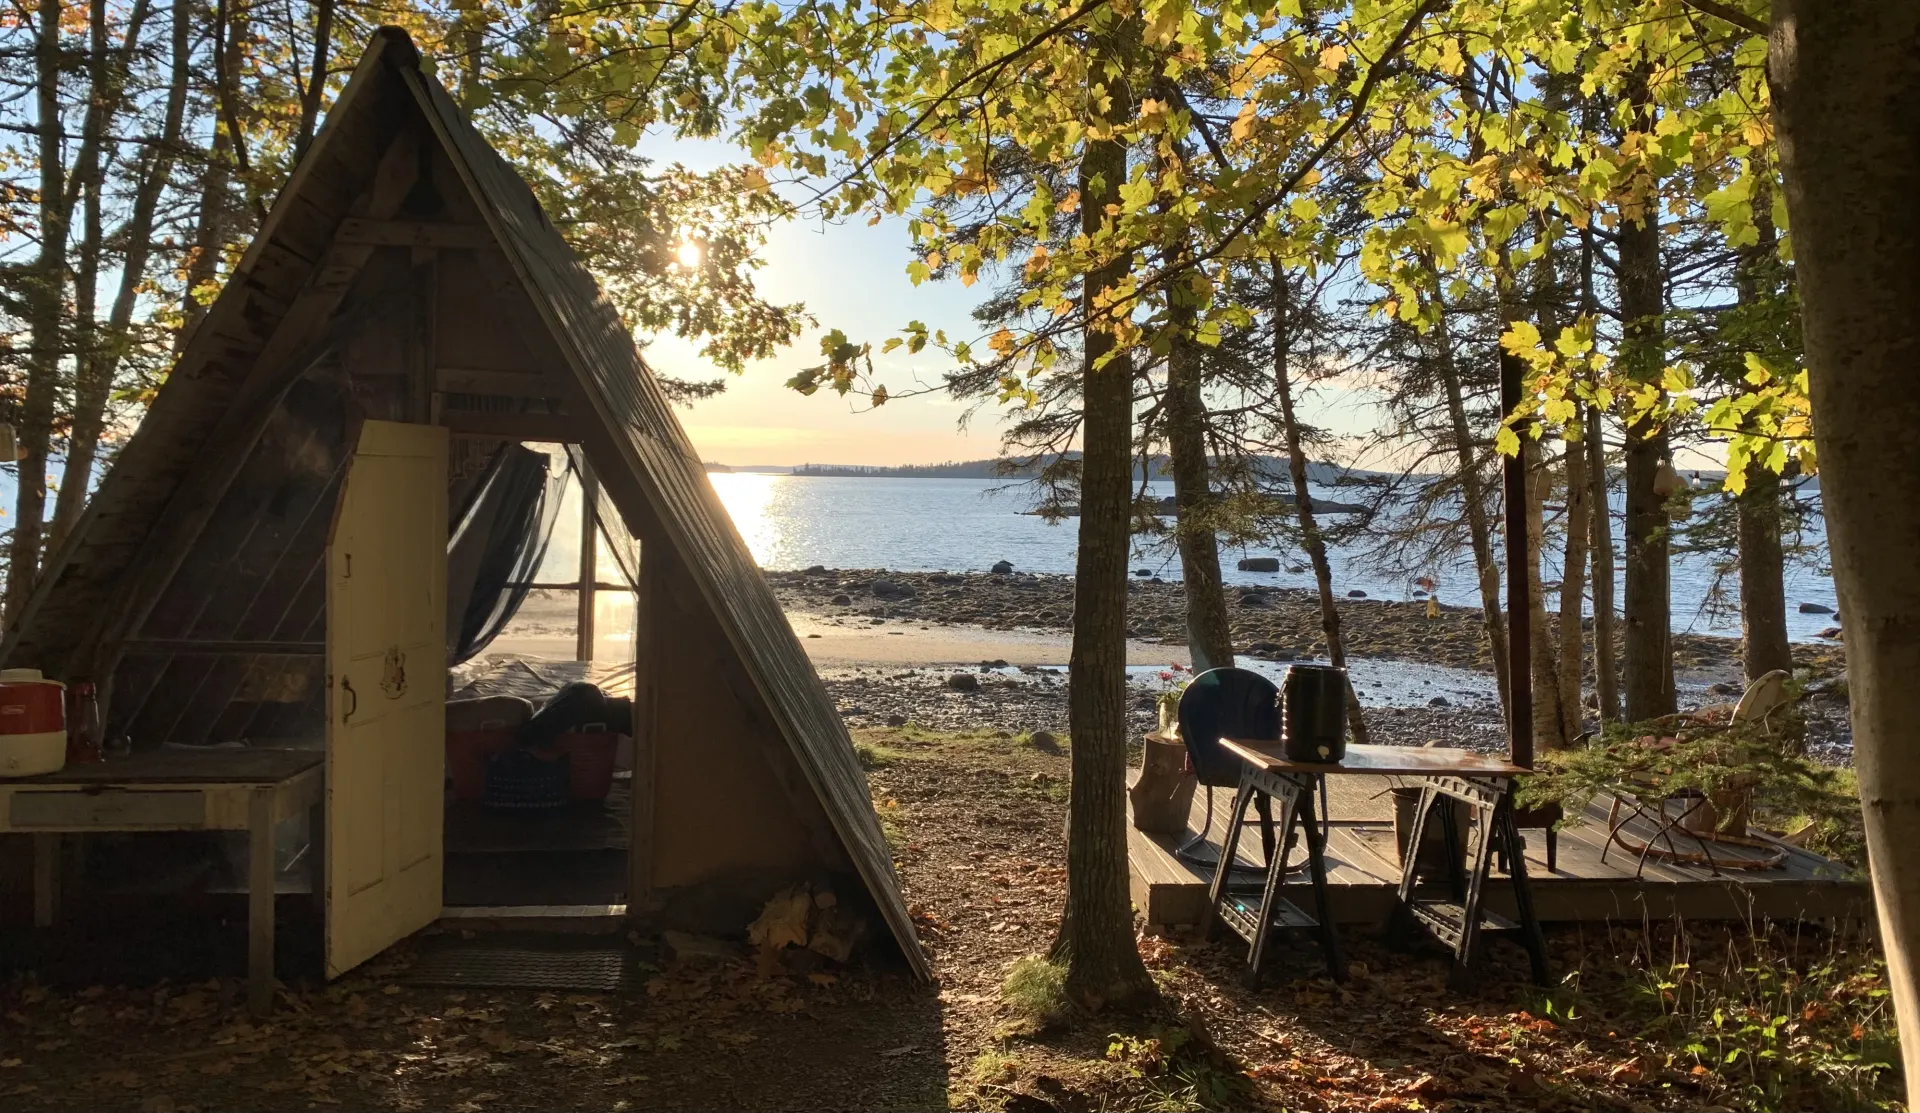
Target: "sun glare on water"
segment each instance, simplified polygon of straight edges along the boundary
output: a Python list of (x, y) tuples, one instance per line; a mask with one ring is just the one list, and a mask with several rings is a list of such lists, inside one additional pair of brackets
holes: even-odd
[(757, 563), (764, 567), (779, 540), (777, 526), (768, 512), (778, 484), (788, 477), (769, 474), (747, 473), (709, 473), (708, 478)]

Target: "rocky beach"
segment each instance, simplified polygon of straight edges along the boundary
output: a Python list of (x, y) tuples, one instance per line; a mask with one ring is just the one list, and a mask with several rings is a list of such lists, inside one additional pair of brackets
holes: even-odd
[[(1072, 577), (1017, 573), (927, 573), (815, 568), (766, 574), (852, 726), (912, 723), (940, 729), (1065, 730), (1065, 655), (1073, 603)], [(1441, 604), (1430, 618), (1426, 601), (1345, 598), (1338, 605), (1346, 647), (1374, 742), (1417, 745), (1433, 741), (1492, 750), (1505, 740), (1478, 608)], [(1128, 625), (1134, 719), (1144, 731), (1155, 722), (1154, 695), (1168, 683), (1160, 668), (1187, 664), (1183, 584), (1136, 576), (1130, 583)], [(1235, 638), (1243, 655), (1272, 662), (1324, 659), (1326, 649), (1316, 594), (1310, 591), (1229, 586), (1226, 590)], [(1739, 643), (1733, 639), (1677, 633), (1673, 639), (1683, 707), (1732, 700), (1740, 691)], [(1829, 760), (1846, 761), (1850, 750), (1844, 698), (1808, 700), (1809, 749)], [(1817, 674), (1838, 674), (1845, 665), (1838, 645), (1800, 644), (1795, 659)]]

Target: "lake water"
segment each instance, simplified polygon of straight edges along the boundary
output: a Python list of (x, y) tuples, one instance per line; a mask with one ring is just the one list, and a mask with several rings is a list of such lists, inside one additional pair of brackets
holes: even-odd
[[(1032, 495), (997, 480), (811, 477), (749, 473), (713, 473), (709, 477), (757, 561), (766, 569), (798, 569), (818, 564), (833, 568), (881, 568), (905, 571), (984, 571), (1002, 559), (1027, 572), (1070, 573), (1074, 570), (1077, 519), (1051, 524), (1023, 511), (1032, 505)], [(1700, 611), (1716, 578), (1710, 559), (1680, 554), (1671, 570), (1675, 630), (1738, 636), (1738, 614), (1714, 616)], [(1315, 584), (1303, 553), (1267, 547), (1223, 552), (1223, 573), (1228, 583), (1310, 588)], [(1810, 640), (1815, 632), (1833, 624), (1832, 616), (1798, 614), (1801, 601), (1836, 606), (1832, 579), (1807, 569), (1787, 569), (1788, 623), (1793, 639)], [(1410, 600), (1415, 587), (1404, 579), (1368, 569), (1352, 553), (1335, 548), (1329, 555), (1337, 591), (1361, 590), (1374, 599)], [(1424, 570), (1436, 580), (1439, 599), (1452, 605), (1475, 605), (1479, 599), (1468, 553), (1440, 567)], [(1179, 579), (1179, 561), (1170, 548), (1137, 538), (1134, 568), (1146, 568), (1164, 579)], [(1246, 555), (1273, 555), (1283, 561), (1280, 573), (1239, 572), (1233, 565)], [(1150, 484), (1155, 496), (1172, 494), (1170, 483)], [(1339, 491), (1320, 491), (1320, 497), (1339, 499)]]

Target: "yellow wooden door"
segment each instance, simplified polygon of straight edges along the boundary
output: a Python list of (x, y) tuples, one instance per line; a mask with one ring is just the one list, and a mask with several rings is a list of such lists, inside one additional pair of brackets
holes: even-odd
[(326, 960), (328, 977), (338, 976), (438, 918), (442, 907), (444, 774), (447, 473), (448, 432), (444, 427), (366, 420), (339, 499), (328, 554), (327, 651), (330, 681), (327, 741)]

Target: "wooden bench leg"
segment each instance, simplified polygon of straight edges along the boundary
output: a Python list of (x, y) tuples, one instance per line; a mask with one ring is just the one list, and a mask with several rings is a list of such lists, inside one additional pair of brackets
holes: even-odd
[(274, 792), (271, 787), (254, 788), (250, 797), (248, 889), (249, 895), (249, 1009), (255, 1017), (265, 1017), (271, 1012), (274, 992), (275, 898)]
[(58, 833), (40, 833), (32, 836), (34, 857), (34, 925), (46, 929), (55, 925), (60, 905), (60, 863), (63, 846), (63, 836)]

